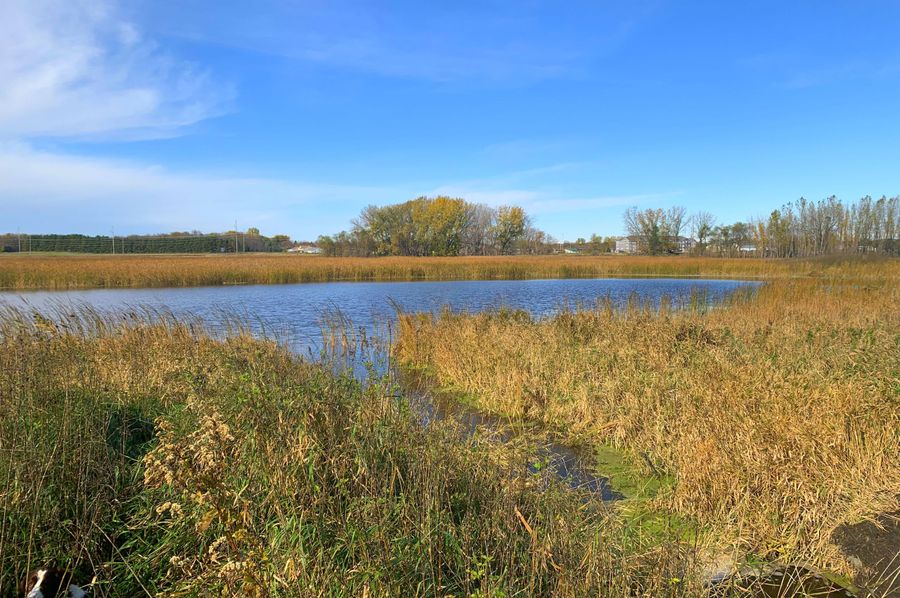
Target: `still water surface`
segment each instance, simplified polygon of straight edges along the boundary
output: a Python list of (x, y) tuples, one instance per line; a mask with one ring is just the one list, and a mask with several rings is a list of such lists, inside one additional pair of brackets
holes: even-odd
[(115, 313), (142, 306), (169, 311), (177, 316), (190, 314), (199, 317), (215, 330), (230, 316), (241, 318), (254, 330), (275, 334), (297, 352), (317, 351), (320, 347), (323, 318), (339, 312), (356, 326), (365, 328), (370, 333), (394, 318), (396, 305), (407, 311), (436, 311), (446, 306), (456, 310), (474, 312), (501, 307), (524, 309), (536, 316), (550, 315), (565, 306), (591, 306), (608, 297), (616, 306), (624, 306), (633, 295), (657, 305), (663, 297), (669, 296), (675, 305), (688, 302), (694, 293), (703, 293), (706, 301), (715, 304), (737, 289), (757, 286), (762, 283), (749, 281), (657, 278), (653, 279), (588, 279), (489, 281), (395, 282), (345, 282), (150, 289), (105, 289), (66, 291), (0, 292), (0, 304), (36, 308), (40, 310), (88, 305), (103, 312)]

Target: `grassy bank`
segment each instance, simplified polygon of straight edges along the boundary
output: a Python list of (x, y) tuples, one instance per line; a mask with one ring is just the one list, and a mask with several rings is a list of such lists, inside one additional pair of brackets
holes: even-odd
[[(532, 256), (424, 258), (330, 258), (311, 256), (257, 254), (245, 255), (134, 255), (116, 256), (78, 255), (2, 254), (0, 258), (0, 288), (17, 290), (137, 287), (176, 287), (244, 284), (268, 284), (337, 281), (466, 280), (611, 277), (622, 276), (695, 276), (717, 278), (776, 278), (806, 276), (845, 276), (858, 261), (841, 259), (785, 260), (698, 258), (683, 256), (652, 257), (634, 256)], [(898, 262), (885, 260), (882, 267), (900, 273)]]
[(11, 596), (27, 568), (54, 562), (75, 572), (76, 581), (92, 583), (93, 596), (452, 596), (526, 596), (697, 595), (691, 552), (656, 538), (650, 544), (599, 505), (584, 505), (582, 497), (537, 474), (512, 475), (513, 464), (527, 459), (511, 449), (477, 441), (461, 442), (458, 434), (438, 424), (423, 430), (388, 383), (367, 386), (302, 361), (272, 343), (240, 336), (217, 342), (193, 326), (173, 321), (116, 323), (85, 313), (58, 323), (51, 317), (7, 310), (0, 320), (0, 596)]
[(396, 353), (405, 362), (428, 368), (441, 384), (466, 394), (481, 409), (533, 422), (601, 453), (609, 445), (624, 449), (647, 477), (672, 479), (672, 485), (652, 499), (652, 508), (695, 523), (713, 552), (741, 558), (809, 562), (850, 573), (853, 569), (832, 542), (832, 533), (842, 526), (900, 507), (900, 280), (894, 263), (843, 265), (840, 277), (771, 280), (756, 296), (739, 298), (725, 307), (702, 311), (653, 310), (634, 305), (624, 312), (601, 307), (536, 321), (523, 312), (403, 316)]

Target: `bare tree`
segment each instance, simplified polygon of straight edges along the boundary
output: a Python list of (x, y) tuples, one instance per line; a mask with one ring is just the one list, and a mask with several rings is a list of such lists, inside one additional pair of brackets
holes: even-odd
[(638, 238), (642, 250), (653, 254), (662, 253), (666, 247), (666, 213), (661, 209), (647, 209), (640, 211), (635, 207), (629, 207), (623, 216), (626, 229), (629, 235)]
[(710, 212), (700, 211), (690, 217), (691, 235), (697, 240), (697, 249), (701, 254), (705, 252), (708, 241), (716, 225), (716, 219)]
[(632, 206), (627, 209), (623, 215), (623, 219), (626, 231), (629, 236), (642, 236), (643, 230), (640, 224), (639, 212), (636, 206)]
[(665, 217), (665, 225), (666, 233), (671, 237), (670, 242), (676, 242), (681, 235), (682, 231), (685, 226), (686, 208), (682, 206), (672, 206), (667, 211)]

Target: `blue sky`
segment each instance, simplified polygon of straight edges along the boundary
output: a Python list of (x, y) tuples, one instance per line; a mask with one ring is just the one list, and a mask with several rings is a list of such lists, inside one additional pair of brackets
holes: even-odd
[(621, 213), (630, 205), (711, 211), (724, 223), (764, 216), (787, 200), (900, 194), (900, 46), (897, 41), (900, 4), (892, 1), (696, 2), (680, 1), (564, 2), (482, 0), (478, 2), (226, 1), (6, 0), (0, 14), (0, 231), (120, 233), (259, 227), (264, 233), (310, 238), (344, 229), (364, 205), (403, 201), (421, 195), (447, 194), (496, 205), (512, 203), (524, 206), (539, 227), (562, 239), (621, 233)]

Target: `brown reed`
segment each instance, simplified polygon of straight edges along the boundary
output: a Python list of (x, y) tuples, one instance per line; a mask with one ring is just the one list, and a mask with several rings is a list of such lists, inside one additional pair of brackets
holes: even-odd
[[(828, 258), (801, 260), (703, 258), (684, 256), (524, 256), (421, 258), (405, 257), (366, 258), (333, 258), (284, 254), (198, 255), (90, 255), (0, 254), (0, 289), (60, 289), (138, 287), (177, 287), (245, 284), (272, 284), (335, 281), (467, 280), (660, 276), (722, 278), (834, 277), (854, 272), (853, 266), (859, 259)], [(899, 261), (886, 259), (877, 261), (896, 276), (900, 273)]]
[(396, 354), (408, 363), (427, 368), (441, 384), (463, 393), (480, 409), (522, 419), (599, 451), (609, 443), (627, 451), (647, 476), (662, 474), (675, 480), (670, 491), (657, 497), (654, 507), (693, 520), (722, 551), (742, 558), (811, 562), (847, 572), (854, 570), (831, 540), (837, 527), (898, 508), (900, 497), (900, 286), (895, 262), (840, 265), (840, 276), (771, 280), (754, 295), (741, 297), (720, 308), (675, 310), (634, 305), (620, 311), (607, 304), (538, 320), (515, 310), (476, 314), (405, 315), (401, 319)]

